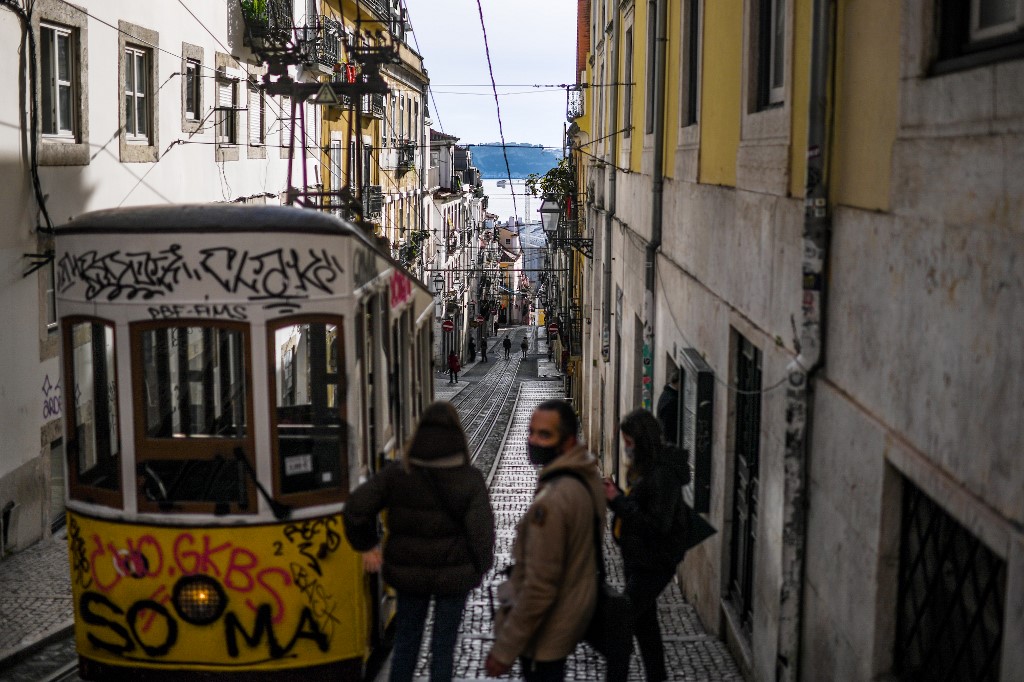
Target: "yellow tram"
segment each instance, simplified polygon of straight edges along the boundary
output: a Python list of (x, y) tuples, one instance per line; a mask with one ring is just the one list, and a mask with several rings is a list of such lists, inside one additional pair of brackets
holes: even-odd
[(209, 676), (244, 679), (359, 678), (387, 616), (386, 602), (363, 573), (359, 557), (345, 542), (340, 513), (350, 489), (396, 452), (434, 392), (430, 363), (433, 304), (430, 294), (358, 228), (327, 214), (287, 207), (194, 205), (119, 209), (86, 214), (59, 228), (55, 237), (58, 307), (62, 329), (68, 466), (68, 536), (80, 675), (86, 679), (195, 679)]

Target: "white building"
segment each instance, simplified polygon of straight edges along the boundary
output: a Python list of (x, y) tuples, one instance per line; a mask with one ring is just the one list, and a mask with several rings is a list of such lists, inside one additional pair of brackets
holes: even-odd
[[(83, 0), (74, 6), (57, 0), (0, 5), (0, 74), (9, 94), (0, 104), (0, 202), (6, 219), (0, 227), (0, 308), (6, 318), (0, 336), (5, 350), (0, 367), (0, 508), (7, 508), (6, 550), (21, 548), (47, 533), (51, 523), (62, 518), (64, 494), (60, 378), (51, 267), (45, 254), (53, 251), (47, 229), (86, 211), (130, 205), (196, 202), (278, 203), (287, 183), (289, 121), (281, 119), (291, 106), (274, 97), (263, 97), (255, 86), (264, 72), (243, 42), (244, 29), (237, 3), (142, 3), (119, 0)], [(315, 150), (317, 107), (308, 107), (306, 132)], [(316, 175), (317, 157), (308, 154), (309, 174)], [(302, 183), (301, 167), (296, 167), (294, 184)], [(31, 15), (19, 8), (30, 3)]]

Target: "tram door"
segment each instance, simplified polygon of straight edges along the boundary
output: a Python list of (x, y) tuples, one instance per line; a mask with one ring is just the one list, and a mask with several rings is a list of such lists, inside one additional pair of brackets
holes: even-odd
[(363, 440), (361, 445), (360, 458), (368, 467), (373, 473), (379, 468), (376, 455), (379, 445), (376, 392), (376, 383), (378, 356), (375, 351), (377, 347), (375, 329), (375, 309), (376, 297), (371, 297), (360, 303), (357, 327), (357, 339), (362, 376), (360, 383), (362, 409), (361, 413)]

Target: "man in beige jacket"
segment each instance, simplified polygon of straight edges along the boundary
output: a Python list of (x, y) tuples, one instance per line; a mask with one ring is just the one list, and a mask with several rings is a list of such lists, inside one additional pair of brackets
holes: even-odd
[[(499, 612), (495, 624), (495, 641), (486, 661), (487, 675), (498, 676), (507, 673), (518, 656), (526, 682), (544, 682), (564, 679), (566, 659), (584, 635), (596, 602), (597, 574), (594, 540), (595, 514), (603, 525), (606, 504), (596, 458), (577, 442), (578, 420), (570, 404), (560, 400), (549, 400), (540, 404), (531, 416), (528, 441), (530, 460), (541, 467), (535, 499), (518, 524), (512, 555), (514, 563), (510, 578), (511, 596)], [(566, 472), (574, 472), (586, 481), (591, 490), (586, 489), (578, 478)]]

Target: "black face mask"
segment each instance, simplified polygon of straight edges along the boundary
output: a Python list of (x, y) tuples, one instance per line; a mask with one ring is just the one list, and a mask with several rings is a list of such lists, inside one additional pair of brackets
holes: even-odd
[(561, 447), (564, 441), (560, 440), (555, 446), (539, 446), (528, 442), (528, 455), (531, 463), (537, 466), (545, 466), (558, 456), (559, 456)]

